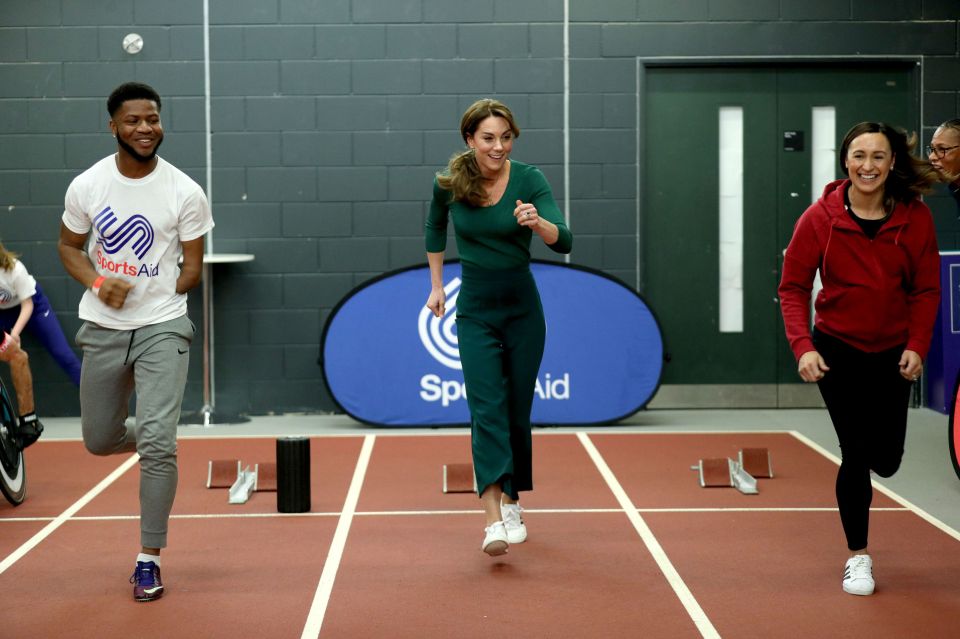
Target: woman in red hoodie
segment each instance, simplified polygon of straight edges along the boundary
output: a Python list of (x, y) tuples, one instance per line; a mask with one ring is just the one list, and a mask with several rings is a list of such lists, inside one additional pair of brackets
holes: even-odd
[[(804, 382), (817, 382), (837, 434), (843, 458), (836, 481), (837, 502), (850, 554), (843, 577), (844, 592), (869, 596), (875, 588), (867, 546), (869, 511), (872, 495), (870, 470), (885, 478), (894, 475), (902, 460), (910, 389), (921, 374), (939, 304), (939, 260), (932, 214), (920, 198), (939, 179), (932, 165), (911, 155), (916, 140), (883, 123), (864, 122), (853, 127), (844, 137), (838, 159), (848, 178), (828, 184), (819, 200), (808, 208), (798, 221), (786, 252), (779, 292), (787, 337), (799, 364), (798, 371)], [(810, 330), (809, 307), (813, 281), (819, 268), (823, 287), (816, 297), (814, 329)]]

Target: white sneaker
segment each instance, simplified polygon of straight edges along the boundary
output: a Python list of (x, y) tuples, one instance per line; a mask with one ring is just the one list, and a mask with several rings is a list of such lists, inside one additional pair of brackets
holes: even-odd
[(875, 583), (872, 573), (872, 560), (870, 556), (866, 554), (861, 554), (850, 558), (846, 563), (842, 584), (844, 591), (849, 594), (865, 596), (874, 593)]
[(498, 521), (485, 528), (485, 537), (482, 546), (482, 551), (491, 556), (498, 556), (507, 553), (509, 544), (507, 532), (503, 521)]
[(503, 521), (508, 537), (509, 543), (514, 544), (523, 543), (527, 537), (527, 530), (521, 515), (522, 509), (518, 503), (502, 503), (501, 506)]

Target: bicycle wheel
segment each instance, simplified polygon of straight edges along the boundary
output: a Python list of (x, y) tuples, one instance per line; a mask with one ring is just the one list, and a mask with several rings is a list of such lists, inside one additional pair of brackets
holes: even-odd
[(15, 415), (5, 388), (0, 380), (0, 491), (9, 502), (15, 506), (20, 505), (26, 496), (26, 480), (23, 453), (15, 438), (15, 432), (17, 424)]

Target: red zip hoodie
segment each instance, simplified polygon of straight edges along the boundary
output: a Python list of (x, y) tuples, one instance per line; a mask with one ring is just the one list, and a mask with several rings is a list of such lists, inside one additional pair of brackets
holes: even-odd
[(918, 199), (905, 204), (898, 202), (891, 216), (872, 241), (846, 211), (843, 196), (851, 181), (844, 179), (828, 184), (819, 200), (809, 207), (796, 223), (793, 236), (785, 254), (779, 293), (787, 337), (796, 359), (814, 349), (809, 327), (809, 304), (815, 273), (819, 267), (823, 287), (815, 301), (815, 327), (863, 351), (878, 352), (904, 344), (925, 359), (929, 347), (940, 300), (939, 256), (932, 216), (928, 207)]

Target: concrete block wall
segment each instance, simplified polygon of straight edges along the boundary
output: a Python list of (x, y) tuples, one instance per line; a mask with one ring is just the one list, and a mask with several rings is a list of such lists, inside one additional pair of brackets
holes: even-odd
[[(216, 251), (254, 253), (255, 262), (215, 266), (217, 405), (226, 412), (334, 411), (317, 363), (321, 329), (332, 307), (352, 288), (383, 271), (423, 262), (422, 227), (432, 176), (462, 144), (456, 130), (462, 109), (479, 96), (497, 96), (513, 107), (522, 129), (514, 157), (540, 166), (563, 201), (563, 0), (209, 0), (212, 122), (212, 199), (217, 226), (213, 234)], [(946, 0), (569, 0), (570, 216), (576, 239), (572, 262), (602, 269), (632, 284), (635, 256), (636, 56), (856, 56), (861, 54), (923, 56), (923, 140), (937, 123), (959, 113), (958, 3)], [(161, 154), (206, 186), (204, 87), (203, 0), (5, 0), (0, 3), (0, 238), (20, 254), (49, 295), (69, 338), (76, 330), (79, 287), (62, 273), (55, 247), (65, 188), (74, 176), (113, 150), (104, 105), (106, 95), (120, 82), (135, 79), (153, 84), (162, 95), (166, 139)], [(35, 386), (44, 414), (78, 414), (77, 395), (42, 350), (34, 349)], [(949, 202), (933, 198), (943, 243), (957, 245), (960, 231)], [(184, 410), (197, 410), (201, 404), (199, 343), (194, 350)], [(119, 44), (130, 31), (144, 36), (144, 50), (132, 57)], [(191, 298), (190, 313), (200, 323), (199, 290)]]

